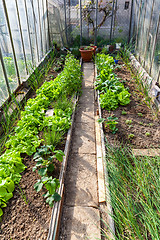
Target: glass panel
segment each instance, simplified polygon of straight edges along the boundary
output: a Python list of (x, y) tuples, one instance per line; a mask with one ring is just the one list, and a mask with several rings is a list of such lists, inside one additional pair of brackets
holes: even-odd
[[(16, 55), (19, 72), (21, 80), (25, 79), (26, 78), (26, 74), (24, 58), (23, 52), (21, 39), (19, 27), (17, 13), (16, 8), (15, 1), (5, 0), (7, 8), (9, 21), (12, 34), (12, 37), (15, 51)], [(19, 5), (20, 7), (20, 4)]]
[(153, 10), (152, 18), (151, 23), (151, 25), (149, 31), (149, 40), (148, 45), (146, 50), (145, 65), (147, 71), (149, 72), (150, 70), (150, 68), (152, 60), (152, 56), (154, 48), (154, 44), (157, 30), (157, 26), (159, 18), (160, 2), (158, 2), (158, 0), (155, 3)]
[[(0, 28), (0, 43), (2, 51), (3, 57), (4, 62), (8, 77), (9, 81), (9, 84), (12, 92), (17, 88), (18, 84), (15, 68), (12, 51), (9, 34), (5, 17), (2, 1), (0, 1), (0, 17), (1, 21)], [(5, 90), (4, 94), (6, 91), (4, 85), (5, 84), (4, 79), (2, 76), (3, 73), (1, 68), (0, 72), (1, 82), (2, 85), (4, 86), (1, 88)], [(6, 95), (6, 99), (8, 96), (8, 92)]]
[(7, 89), (6, 84), (3, 73), (1, 63), (0, 64), (0, 107), (3, 103), (8, 97), (9, 96), (8, 93)]

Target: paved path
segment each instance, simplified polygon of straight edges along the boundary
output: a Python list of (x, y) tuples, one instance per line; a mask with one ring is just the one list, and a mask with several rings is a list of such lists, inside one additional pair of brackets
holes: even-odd
[(66, 190), (65, 195), (65, 199), (63, 209), (60, 233), (59, 240), (74, 240), (97, 239), (101, 239), (100, 234), (100, 216), (98, 208), (97, 182), (96, 163), (95, 129), (94, 102), (94, 89), (93, 85), (94, 77), (94, 67), (93, 63), (83, 63), (83, 70), (84, 74), (82, 86), (82, 95), (80, 99), (76, 114), (75, 123), (73, 131), (72, 141), (70, 155), (68, 161), (68, 165), (66, 174), (65, 187)]

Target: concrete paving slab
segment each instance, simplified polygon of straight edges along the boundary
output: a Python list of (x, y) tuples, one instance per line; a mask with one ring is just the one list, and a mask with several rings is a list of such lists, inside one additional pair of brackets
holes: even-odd
[(83, 78), (84, 82), (86, 80), (93, 82), (94, 80), (94, 69), (85, 69), (83, 70), (87, 70), (83, 72)]
[[(67, 170), (69, 170), (73, 168), (71, 167), (75, 168), (75, 171), (79, 174), (81, 170), (81, 168), (85, 168), (87, 170), (92, 172), (96, 171), (96, 154), (91, 154), (93, 155), (87, 154), (80, 154), (70, 153), (69, 160), (68, 159), (69, 165), (68, 163)], [(74, 169), (73, 171), (72, 169), (73, 173), (71, 174), (74, 174)]]
[(77, 110), (76, 113), (76, 118), (75, 123), (79, 122), (79, 123), (81, 122), (88, 123), (88, 125), (93, 125), (94, 123), (94, 106), (92, 105), (79, 105)]
[(96, 153), (95, 148), (95, 137), (94, 124), (92, 127), (91, 123), (89, 126), (87, 123), (76, 123), (76, 127), (73, 133), (72, 140), (72, 151), (73, 153), (86, 154), (94, 154)]
[(69, 161), (69, 165), (67, 169), (67, 176), (66, 185), (66, 205), (73, 205), (73, 202), (75, 205), (88, 206), (93, 206), (97, 207), (98, 205), (97, 183), (96, 161), (96, 156), (94, 155), (82, 154), (72, 154), (68, 161)]
[(101, 239), (100, 232), (100, 221), (99, 210), (94, 208), (89, 207), (85, 207), (78, 206), (74, 207), (65, 207), (64, 210), (64, 221), (62, 229), (63, 234), (62, 234), (60, 239), (67, 240), (72, 240), (79, 239), (77, 240), (84, 239), (82, 240), (89, 239), (93, 240), (97, 239)]
[[(87, 185), (88, 184), (81, 184), (81, 187), (79, 186), (72, 186), (72, 182), (70, 185), (70, 186), (66, 191), (66, 198), (65, 205), (68, 206), (83, 206), (94, 207), (98, 207), (98, 205), (97, 188), (93, 187), (92, 188)], [(93, 181), (88, 181), (89, 184), (93, 183), (91, 182)], [(81, 182), (83, 183), (83, 181)], [(80, 183), (78, 184), (80, 185)]]
[(94, 81), (86, 80), (82, 82), (82, 90), (85, 89), (94, 89), (94, 85), (93, 82)]
[(89, 104), (95, 105), (94, 104), (94, 90), (92, 89), (83, 89), (82, 91), (82, 95), (81, 95), (79, 100), (79, 104), (86, 104), (84, 105)]
[(76, 118), (73, 131), (70, 155), (68, 161), (68, 165), (66, 174), (65, 187), (65, 199), (63, 211), (61, 229), (61, 233), (59, 239), (67, 240), (96, 239), (101, 239), (100, 232), (100, 214), (98, 208), (97, 174), (96, 163), (95, 119), (94, 113), (95, 109), (94, 102), (94, 91), (93, 87), (94, 75), (94, 65), (92, 61), (88, 63), (84, 63), (83, 66), (84, 74), (82, 87), (83, 87), (82, 95), (79, 102), (75, 117)]
[(94, 69), (94, 63), (92, 62), (84, 62), (83, 65), (83, 72), (84, 70), (85, 69)]

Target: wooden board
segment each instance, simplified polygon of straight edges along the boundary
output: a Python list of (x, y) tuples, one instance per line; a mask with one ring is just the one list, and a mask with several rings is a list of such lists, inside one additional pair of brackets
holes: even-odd
[(97, 168), (98, 184), (98, 191), (99, 203), (105, 202), (106, 201), (105, 192), (105, 185), (104, 176), (103, 159), (101, 143), (101, 139), (99, 123), (97, 121), (99, 117), (97, 116), (95, 116), (95, 121), (96, 137), (96, 145), (97, 161)]

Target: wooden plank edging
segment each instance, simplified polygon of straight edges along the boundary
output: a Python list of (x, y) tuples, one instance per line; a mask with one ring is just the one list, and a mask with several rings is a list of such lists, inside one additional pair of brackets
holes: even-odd
[(97, 169), (98, 185), (98, 200), (99, 198), (98, 202), (101, 203), (106, 202), (105, 186), (104, 175), (103, 159), (101, 143), (101, 134), (99, 124), (98, 122), (99, 116), (95, 116), (95, 121), (96, 143), (96, 149), (97, 165)]
[[(115, 228), (114, 221), (112, 215), (113, 217), (113, 211), (111, 203), (110, 193), (109, 186), (109, 180), (107, 168), (106, 163), (106, 156), (105, 141), (104, 137), (103, 126), (101, 122), (100, 124), (101, 140), (102, 152), (103, 164), (104, 169), (104, 173), (106, 188), (105, 187), (106, 193), (106, 201), (107, 207), (108, 219), (109, 231), (108, 236), (110, 240), (115, 240)], [(102, 118), (102, 113), (99, 98), (99, 91), (98, 89), (97, 100), (98, 104), (99, 118)], [(97, 70), (95, 66), (95, 79), (97, 76)]]
[(75, 97), (74, 106), (74, 110), (72, 116), (71, 122), (71, 126), (68, 132), (66, 141), (64, 153), (66, 155), (64, 156), (61, 168), (59, 179), (60, 183), (60, 187), (58, 191), (58, 195), (59, 193), (61, 197), (61, 199), (59, 202), (55, 202), (52, 210), (52, 214), (51, 217), (49, 230), (47, 240), (58, 240), (60, 224), (62, 209), (63, 205), (64, 191), (64, 179), (65, 177), (67, 164), (70, 147), (72, 133), (74, 120), (75, 116), (76, 105), (78, 100), (79, 99)]

